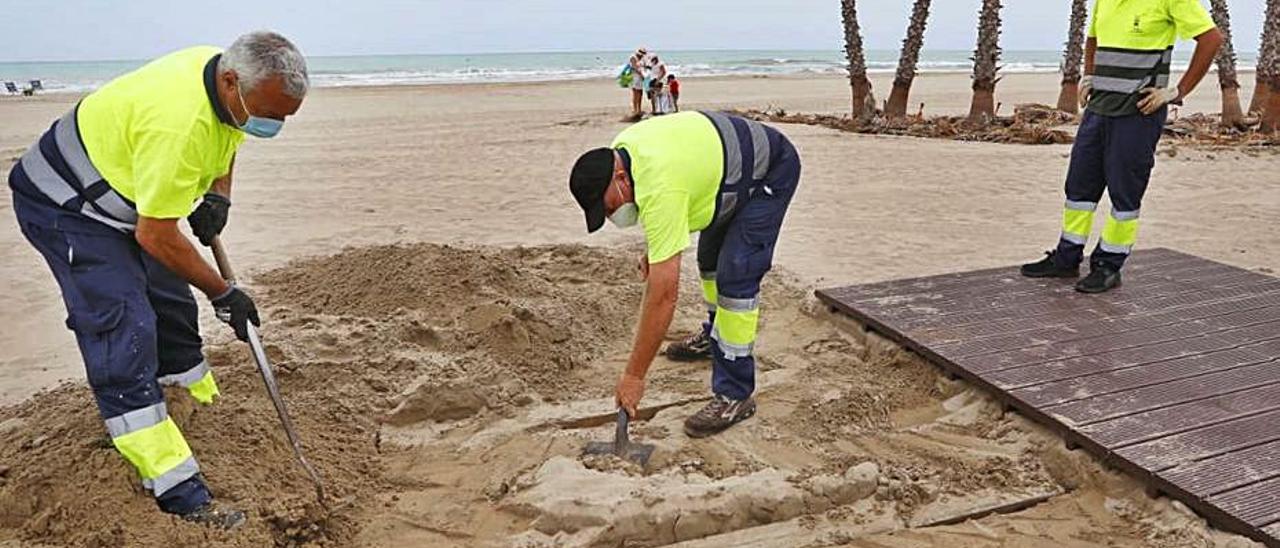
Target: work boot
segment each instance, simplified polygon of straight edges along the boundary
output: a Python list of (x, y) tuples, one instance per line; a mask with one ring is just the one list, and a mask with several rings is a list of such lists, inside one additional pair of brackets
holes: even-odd
[(735, 424), (749, 418), (755, 414), (756, 405), (753, 399), (749, 397), (744, 400), (734, 400), (721, 395), (716, 395), (713, 400), (696, 413), (685, 420), (684, 425), (684, 431), (691, 438), (701, 438), (710, 436), (725, 430)]
[(1055, 259), (1057, 255), (1057, 251), (1046, 251), (1046, 257), (1038, 262), (1025, 264), (1020, 267), (1021, 274), (1026, 277), (1035, 278), (1075, 278), (1079, 276), (1079, 268), (1078, 264), (1070, 267), (1063, 267), (1058, 265)]
[(705, 330), (700, 330), (685, 339), (669, 344), (665, 351), (666, 357), (674, 361), (687, 362), (712, 359), (712, 347), (713, 341)]
[(184, 520), (195, 523), (226, 530), (233, 530), (241, 526), (248, 520), (243, 511), (223, 507), (215, 503), (211, 502), (181, 516)]
[(1080, 292), (1091, 294), (1103, 293), (1121, 285), (1121, 276), (1120, 271), (1109, 266), (1100, 264), (1093, 264), (1090, 274), (1076, 284), (1075, 289)]

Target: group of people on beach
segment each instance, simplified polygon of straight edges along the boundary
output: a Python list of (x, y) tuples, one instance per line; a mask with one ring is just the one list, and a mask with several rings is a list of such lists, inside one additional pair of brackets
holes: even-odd
[(655, 52), (650, 51), (644, 47), (639, 47), (629, 58), (619, 77), (620, 84), (630, 88), (632, 97), (632, 110), (629, 120), (638, 121), (643, 117), (642, 104), (645, 97), (649, 98), (652, 115), (656, 116), (679, 112), (680, 83), (675, 74), (671, 73)]
[[(192, 450), (168, 410), (163, 385), (179, 388), (200, 404), (212, 404), (221, 393), (203, 349), (195, 287), (241, 341), (255, 340), (260, 318), (253, 297), (218, 272), (178, 226), (184, 218), (198, 244), (220, 250), (219, 237), (228, 222), (238, 147), (249, 137), (273, 138), (299, 109), (311, 86), (305, 58), (291, 41), (272, 31), (241, 35), (228, 49), (200, 45), (165, 55), (96, 89), (54, 122), (10, 169), (11, 208), (23, 235), (44, 260), (60, 288), (98, 409), (114, 447), (136, 470), (161, 510), (190, 521), (228, 530), (246, 522), (245, 511), (215, 503)], [(639, 263), (646, 287), (632, 348), (614, 391), (616, 405), (637, 418), (649, 371), (660, 351), (670, 360), (710, 362), (710, 394), (702, 408), (685, 419), (683, 432), (694, 439), (714, 435), (756, 415), (756, 340), (761, 318), (761, 282), (770, 269), (783, 224), (801, 178), (801, 154), (779, 129), (729, 113), (692, 111), (657, 117), (625, 127), (610, 143), (579, 155), (569, 174), (569, 189), (591, 234), (608, 223), (642, 232), (646, 245)], [(1089, 264), (1090, 274), (1074, 283), (1081, 293), (1103, 293), (1121, 285), (1120, 271), (1136, 242), (1141, 206), (1169, 110), (1195, 89), (1211, 67), (1224, 38), (1207, 11), (1195, 0), (1097, 0), (1086, 46), (1086, 74), (1079, 87), (1084, 114), (1073, 146), (1058, 239), (1044, 259), (1021, 267), (1025, 277), (1078, 279), (1082, 264)], [(655, 116), (678, 110), (679, 83), (655, 54), (639, 47), (628, 61), (635, 119), (648, 92)], [(696, 268), (706, 318), (699, 330), (663, 347), (679, 301), (682, 268)], [(1197, 41), (1191, 63), (1179, 82), (1171, 79), (1172, 48), (1179, 37)], [(1111, 206), (1092, 257), (1085, 256), (1103, 193), (1110, 194)], [(699, 234), (695, 253), (684, 259), (694, 233)]]

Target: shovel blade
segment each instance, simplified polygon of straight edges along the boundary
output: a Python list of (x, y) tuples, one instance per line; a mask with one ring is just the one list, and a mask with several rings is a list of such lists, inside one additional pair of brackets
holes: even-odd
[(584, 446), (583, 455), (611, 455), (634, 462), (642, 466), (646, 466), (655, 448), (653, 445), (646, 444), (630, 443), (621, 446), (613, 442), (591, 442)]

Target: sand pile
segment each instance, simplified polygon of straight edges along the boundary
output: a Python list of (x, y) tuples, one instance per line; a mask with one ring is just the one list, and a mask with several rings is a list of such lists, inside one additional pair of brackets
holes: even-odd
[[(266, 319), (264, 337), (308, 452), (338, 504), (331, 512), (316, 506), (309, 483), (294, 463), (245, 347), (233, 342), (208, 349), (225, 396), (215, 407), (197, 407), (176, 393), (169, 408), (186, 433), (217, 496), (249, 510), (251, 522), (235, 533), (214, 532), (159, 514), (105, 437), (86, 388), (67, 385), (0, 412), (0, 543), (88, 546), (199, 545), (226, 546), (530, 546), (829, 545), (870, 537), (882, 545), (980, 546), (988, 539), (1065, 542), (1211, 546), (1215, 538), (1200, 521), (1142, 497), (1138, 487), (1107, 475), (1082, 456), (958, 382), (949, 381), (924, 362), (820, 308), (786, 275), (773, 276), (765, 285), (757, 417), (713, 439), (690, 440), (679, 427), (707, 398), (708, 365), (656, 362), (635, 437), (658, 447), (648, 467), (579, 454), (585, 441), (610, 438), (613, 383), (626, 358), (642, 287), (633, 272), (636, 252), (567, 246), (501, 249), (422, 245), (350, 249), (335, 256), (299, 261), (255, 278)], [(688, 273), (676, 331), (697, 328), (701, 309), (692, 273)], [(964, 522), (994, 509), (1018, 513)]]

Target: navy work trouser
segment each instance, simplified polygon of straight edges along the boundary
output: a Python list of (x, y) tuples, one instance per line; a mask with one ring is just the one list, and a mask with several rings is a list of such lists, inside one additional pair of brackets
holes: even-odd
[(1104, 116), (1086, 110), (1074, 143), (1065, 187), (1066, 201), (1064, 208), (1062, 230), (1055, 257), (1058, 266), (1077, 266), (1083, 259), (1084, 248), (1092, 229), (1094, 214), (1105, 189), (1109, 194), (1112, 209), (1091, 259), (1091, 264), (1101, 264), (1119, 270), (1131, 252), (1136, 240), (1141, 205), (1155, 161), (1156, 148), (1161, 137), (1167, 116), (1167, 108), (1149, 116), (1138, 114), (1119, 117)]
[(13, 206), (21, 232), (46, 261), (61, 290), (68, 315), (66, 324), (75, 334), (98, 409), (122, 455), (139, 469), (145, 485), (153, 492), (162, 511), (184, 514), (210, 501), (210, 495), (198, 473), (198, 468), (184, 439), (167, 415), (161, 384), (196, 385), (212, 386), (198, 328), (198, 308), (187, 282), (145, 253), (131, 236), (57, 205), (35, 188), (20, 162), (11, 171), (9, 181), (13, 194)]
[(733, 218), (721, 226), (712, 227), (700, 233), (697, 254), (709, 316), (703, 331), (713, 338), (713, 358), (712, 389), (715, 394), (738, 400), (747, 399), (755, 390), (755, 362), (753, 353), (759, 309), (760, 282), (772, 266), (772, 259), (784, 218), (799, 181), (801, 170), (800, 158), (794, 146), (783, 136), (771, 128), (766, 128), (771, 145), (772, 154), (769, 171), (763, 180), (751, 182), (745, 193), (745, 203), (739, 204)]

